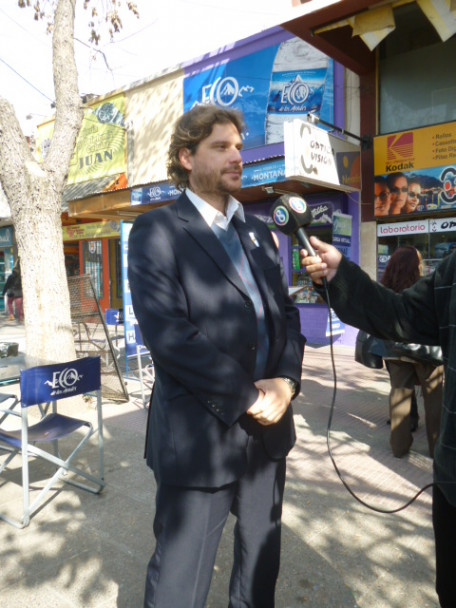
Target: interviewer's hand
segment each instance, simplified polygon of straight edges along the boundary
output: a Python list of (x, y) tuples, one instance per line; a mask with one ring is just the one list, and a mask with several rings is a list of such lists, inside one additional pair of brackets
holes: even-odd
[(311, 235), (310, 240), (318, 256), (309, 256), (305, 249), (300, 249), (300, 262), (302, 267), (305, 267), (313, 282), (318, 284), (322, 284), (322, 278), (325, 277), (329, 282), (334, 277), (342, 257), (341, 253), (333, 246), (326, 243)]
[(255, 386), (264, 393), (263, 399), (259, 399), (246, 411), (261, 424), (266, 426), (277, 423), (282, 417), (286, 411), (291, 401), (291, 392), (289, 386), (280, 378), (275, 378), (271, 379), (262, 379), (255, 382)]

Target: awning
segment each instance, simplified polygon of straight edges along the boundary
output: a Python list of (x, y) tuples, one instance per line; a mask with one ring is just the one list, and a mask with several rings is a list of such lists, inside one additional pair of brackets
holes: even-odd
[(415, 3), (437, 32), (442, 41), (448, 40), (456, 31), (456, 0), (389, 0), (385, 1), (367, 0), (349, 0), (329, 1), (323, 6), (318, 5), (312, 0), (304, 5), (305, 11), (300, 16), (280, 24), (286, 30), (317, 48), (355, 73), (361, 75), (372, 73), (375, 69), (375, 54), (372, 52), (385, 37), (395, 30), (394, 8)]
[(65, 187), (63, 195), (63, 201), (66, 203), (86, 198), (98, 194), (127, 188), (127, 179), (125, 173), (114, 175), (69, 185)]
[[(390, 33), (395, 30), (395, 23), (393, 9), (405, 4), (410, 4), (413, 0), (395, 0), (387, 3), (383, 3), (379, 6), (373, 6), (357, 14), (313, 30), (316, 35), (339, 28), (348, 26), (352, 27), (352, 36), (359, 36), (371, 51)], [(442, 41), (446, 41), (456, 33), (456, 0), (415, 0), (418, 5), (436, 30)]]

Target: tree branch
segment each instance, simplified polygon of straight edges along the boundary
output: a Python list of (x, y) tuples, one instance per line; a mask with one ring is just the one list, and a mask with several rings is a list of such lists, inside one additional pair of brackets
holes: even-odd
[(78, 90), (78, 78), (74, 50), (74, 17), (76, 0), (58, 0), (55, 15), (53, 38), (53, 69), (56, 100), (56, 110), (54, 131), (48, 155), (43, 163), (43, 167), (54, 175), (54, 182), (57, 189), (64, 187), (69, 165), (74, 149), (81, 124), (83, 115), (82, 105)]
[(13, 207), (12, 202), (26, 197), (26, 183), (24, 171), (24, 167), (27, 162), (33, 161), (32, 155), (26, 140), (23, 134), (12, 104), (6, 99), (0, 96), (0, 180), (12, 209)]

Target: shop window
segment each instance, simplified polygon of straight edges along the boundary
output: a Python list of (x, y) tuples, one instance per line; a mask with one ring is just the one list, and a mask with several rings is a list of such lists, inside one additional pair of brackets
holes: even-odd
[(430, 260), (429, 264), (433, 269), (440, 263), (442, 259), (446, 257), (456, 249), (456, 231), (450, 231), (430, 235)]
[(447, 232), (432, 233), (417, 235), (406, 235), (398, 237), (388, 237), (380, 238), (378, 242), (377, 271), (377, 280), (381, 280), (385, 266), (389, 258), (396, 249), (401, 246), (410, 245), (414, 246), (421, 254), (423, 262), (423, 272), (425, 275), (431, 273), (441, 261), (445, 257), (451, 253), (456, 247), (456, 231), (449, 231)]
[(454, 63), (450, 59), (456, 55), (456, 36), (443, 43), (430, 22), (414, 2), (399, 7), (394, 10), (396, 29), (386, 37), (380, 46), (379, 63), (380, 101), (379, 132), (383, 134), (456, 120), (456, 105), (454, 101), (456, 90), (454, 83)]
[(79, 248), (77, 243), (70, 244), (66, 243), (64, 245), (64, 249), (65, 265), (67, 276), (74, 276), (79, 275)]
[(82, 241), (83, 267), (83, 274), (88, 274), (90, 277), (97, 296), (100, 301), (104, 296), (103, 289), (103, 282), (102, 273), (103, 269), (102, 250), (102, 244), (101, 240)]

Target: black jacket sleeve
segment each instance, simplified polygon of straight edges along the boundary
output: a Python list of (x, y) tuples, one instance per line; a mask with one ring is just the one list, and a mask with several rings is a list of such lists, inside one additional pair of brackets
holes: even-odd
[[(386, 339), (424, 344), (439, 344), (439, 326), (435, 303), (435, 273), (421, 279), (411, 287), (401, 293), (397, 293), (372, 280), (365, 272), (354, 263), (343, 257), (336, 275), (328, 284), (329, 303), (343, 322), (362, 329), (375, 336)], [(326, 299), (326, 294), (322, 288), (318, 288), (319, 293)]]

